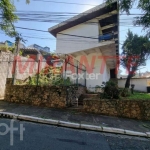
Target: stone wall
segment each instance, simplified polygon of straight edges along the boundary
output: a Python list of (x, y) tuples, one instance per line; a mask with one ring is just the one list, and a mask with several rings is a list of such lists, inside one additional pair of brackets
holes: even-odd
[(95, 113), (105, 115), (116, 116), (120, 117), (124, 117), (138, 119), (146, 120), (150, 120), (150, 100), (101, 100), (96, 98), (92, 99), (91, 98), (89, 99), (84, 99), (83, 104), (83, 108), (85, 112)]
[(40, 106), (53, 107), (58, 108), (62, 108), (66, 107), (66, 91), (65, 87), (47, 86), (42, 86), (24, 85), (11, 85), (12, 81), (10, 78), (9, 80), (7, 79), (5, 94), (5, 100), (11, 102), (27, 104), (32, 105)]
[[(25, 85), (12, 85), (12, 79), (10, 78), (11, 79), (7, 79), (6, 85), (5, 94), (4, 100), (10, 102), (20, 103), (39, 106), (53, 107), (58, 108), (62, 108), (66, 107), (67, 89), (69, 87), (59, 86), (43, 86)], [(84, 91), (85, 93), (85, 87), (79, 87), (77, 92), (79, 97)]]

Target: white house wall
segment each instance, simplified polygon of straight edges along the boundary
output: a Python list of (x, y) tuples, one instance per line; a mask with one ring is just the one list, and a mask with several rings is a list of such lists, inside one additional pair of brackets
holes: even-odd
[[(87, 70), (86, 75), (87, 73), (86, 85), (88, 89), (94, 90), (95, 86), (98, 85), (98, 86), (102, 85), (102, 82), (105, 82), (109, 80), (110, 78), (110, 70), (108, 66), (107, 67), (106, 63), (103, 64), (104, 66), (103, 65), (104, 69), (103, 72), (100, 72), (102, 66), (102, 59), (97, 58), (102, 55), (101, 53), (97, 53), (93, 52), (92, 54), (86, 55), (85, 55), (88, 61), (89, 66), (91, 66), (92, 57), (95, 57), (96, 58), (95, 61), (93, 69), (93, 72), (90, 73), (89, 71), (89, 74)], [(81, 59), (82, 55), (75, 58), (80, 62), (81, 62)], [(88, 79), (90, 76), (90, 74), (94, 74), (92, 78), (93, 79)], [(87, 64), (83, 62), (83, 66), (84, 64), (87, 68)], [(84, 80), (81, 81), (82, 82), (84, 83)], [(79, 82), (80, 83), (80, 79)]]
[[(108, 45), (114, 43), (114, 41), (100, 42), (98, 41), (100, 27), (97, 19), (93, 19), (85, 23), (81, 24), (78, 25), (63, 31), (57, 34), (56, 51), (56, 53), (68, 54), (75, 53), (79, 52), (81, 54), (74, 59), (76, 59), (80, 61), (81, 56), (85, 53), (84, 52), (88, 54), (88, 55), (86, 55), (87, 58), (89, 63), (91, 63), (92, 56), (96, 56), (97, 57), (93, 70), (93, 73), (98, 76), (98, 78), (92, 79), (88, 79), (86, 80), (86, 84), (87, 88), (91, 89), (93, 88), (94, 89), (96, 85), (100, 85), (99, 86), (104, 82), (108, 81), (110, 78), (110, 71), (109, 67), (108, 67), (105, 62), (103, 73), (100, 74), (100, 69), (102, 64), (102, 60), (100, 59), (98, 59), (98, 56), (103, 55), (100, 53), (96, 53), (95, 49), (98, 48), (98, 50), (101, 46)], [(84, 84), (85, 81), (83, 79), (79, 79), (79, 83)], [(92, 52), (89, 54), (88, 51), (89, 50), (93, 50), (93, 54)], [(69, 36), (71, 35), (77, 35), (75, 36)], [(95, 22), (96, 23), (91, 23), (91, 22)], [(85, 37), (89, 37), (90, 38), (85, 38)], [(84, 65), (87, 67), (85, 63)], [(75, 81), (76, 80), (72, 81), (75, 82)], [(99, 76), (98, 74), (99, 72)]]
[[(61, 34), (58, 33), (57, 35), (56, 52), (59, 53), (66, 53), (66, 54), (79, 51), (88, 49), (100, 46), (103, 44), (98, 41), (99, 32), (99, 28), (98, 21), (97, 19), (92, 19), (94, 20), (91, 20), (82, 24), (80, 24), (71, 28), (68, 29), (61, 32), (60, 32)], [(63, 34), (68, 34), (73, 35), (82, 36), (84, 37), (80, 37), (65, 35), (61, 35)], [(90, 38), (83, 38), (85, 37), (92, 37)], [(96, 22), (94, 23), (89, 23), (91, 22)], [(91, 39), (94, 38), (96, 39)]]

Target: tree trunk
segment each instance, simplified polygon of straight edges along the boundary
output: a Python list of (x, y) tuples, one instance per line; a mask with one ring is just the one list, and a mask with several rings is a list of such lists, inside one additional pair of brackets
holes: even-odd
[(132, 77), (133, 76), (129, 74), (127, 77), (125, 85), (125, 88), (129, 88), (130, 86), (130, 81)]

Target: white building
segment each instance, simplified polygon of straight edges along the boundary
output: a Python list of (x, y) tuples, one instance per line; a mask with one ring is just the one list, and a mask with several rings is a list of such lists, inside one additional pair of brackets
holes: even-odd
[(56, 53), (68, 54), (79, 61), (85, 65), (87, 70), (87, 74), (90, 74), (89, 79), (86, 80), (86, 87), (95, 87), (96, 85), (100, 85), (104, 82), (108, 81), (111, 78), (116, 78), (116, 74), (115, 70), (119, 63), (118, 58), (115, 57), (119, 55), (118, 40), (118, 13), (117, 8), (118, 6), (117, 1), (114, 1), (110, 7), (106, 6), (106, 3), (99, 5), (72, 18), (50, 28), (49, 27), (49, 32), (57, 39), (56, 46)]
[(47, 47), (42, 47), (36, 44), (34, 44), (27, 47), (29, 48), (33, 48), (38, 50), (41, 51), (50, 53), (50, 48), (46, 46)]

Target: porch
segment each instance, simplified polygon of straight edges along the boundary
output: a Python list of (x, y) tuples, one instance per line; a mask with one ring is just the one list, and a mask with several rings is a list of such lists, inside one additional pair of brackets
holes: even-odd
[(89, 89), (95, 88), (95, 86), (99, 85), (99, 86), (103, 83), (101, 82), (106, 82), (111, 79), (117, 78), (116, 71), (117, 68), (119, 63), (118, 59), (118, 55), (116, 52), (116, 45), (114, 40), (110, 40), (112, 41), (105, 41), (101, 43), (101, 46), (97, 47), (92, 47), (94, 48), (78, 51), (68, 54), (70, 55), (75, 59), (77, 60), (86, 67), (86, 87)]

